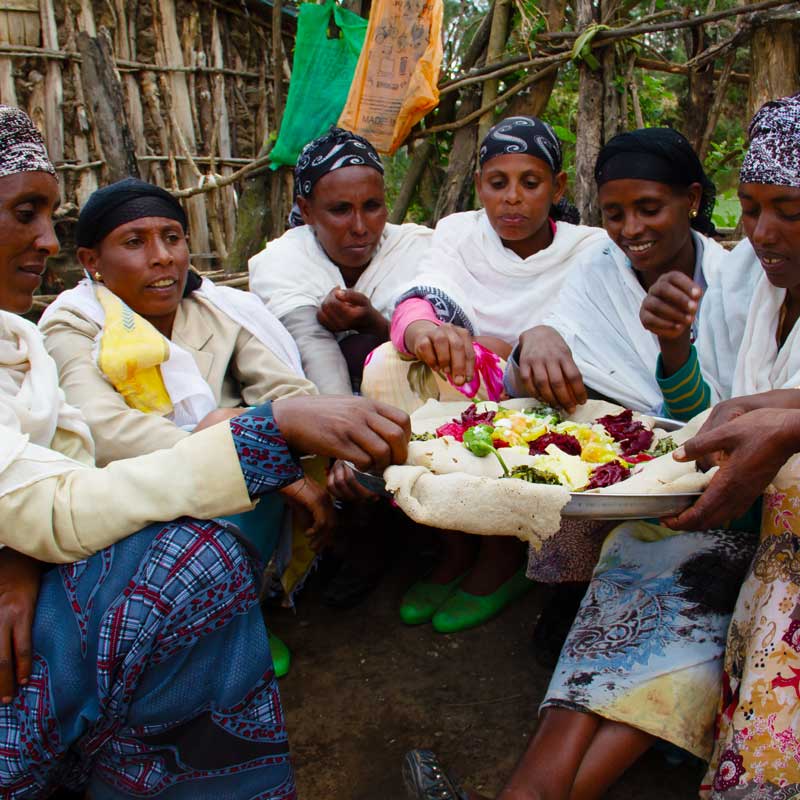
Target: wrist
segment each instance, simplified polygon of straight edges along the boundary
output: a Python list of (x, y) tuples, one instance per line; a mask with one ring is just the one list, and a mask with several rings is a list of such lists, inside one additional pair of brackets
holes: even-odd
[(371, 308), (366, 323), (364, 332), (372, 334), (384, 340), (388, 339), (389, 335), (389, 323), (377, 309)]
[(668, 339), (658, 338), (664, 377), (669, 377), (673, 375), (686, 365), (691, 355), (691, 343), (690, 334), (687, 330), (686, 334), (676, 339)]

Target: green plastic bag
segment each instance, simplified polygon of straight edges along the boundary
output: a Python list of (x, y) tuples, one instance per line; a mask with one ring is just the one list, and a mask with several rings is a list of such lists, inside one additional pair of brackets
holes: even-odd
[[(271, 154), (271, 165), (274, 170), (283, 165), (294, 166), (303, 145), (326, 132), (338, 119), (345, 104), (366, 33), (368, 21), (330, 1), (322, 5), (307, 3), (300, 5), (293, 68), (287, 101), (278, 138)], [(329, 39), (329, 27), (338, 28), (339, 37)]]

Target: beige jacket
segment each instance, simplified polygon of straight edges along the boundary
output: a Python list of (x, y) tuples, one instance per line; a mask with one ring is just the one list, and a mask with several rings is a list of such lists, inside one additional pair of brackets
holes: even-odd
[[(4, 545), (45, 562), (68, 563), (85, 558), (154, 522), (172, 520), (185, 515), (205, 519), (245, 511), (252, 508), (229, 426), (217, 425), (186, 438), (169, 449), (113, 463), (104, 468), (77, 468), (59, 475), (43, 478), (0, 497), (0, 516), (4, 521), (0, 542)], [(76, 436), (58, 430), (51, 446), (55, 450), (84, 463), (92, 462)], [(27, 459), (20, 457), (12, 466), (24, 473)]]
[[(92, 351), (99, 328), (95, 323), (71, 310), (64, 308), (54, 313), (42, 327), (46, 346), (58, 366), (60, 383), (68, 402), (80, 409), (90, 427), (96, 448), (96, 463), (100, 465), (173, 446), (191, 435), (169, 420), (154, 414), (145, 414), (128, 406), (123, 398), (98, 370)], [(204, 298), (192, 297), (182, 300), (175, 317), (172, 339), (191, 354), (212, 391), (220, 408), (251, 406), (282, 397), (317, 393), (314, 384), (298, 376), (257, 339)], [(197, 509), (191, 514), (204, 518)]]

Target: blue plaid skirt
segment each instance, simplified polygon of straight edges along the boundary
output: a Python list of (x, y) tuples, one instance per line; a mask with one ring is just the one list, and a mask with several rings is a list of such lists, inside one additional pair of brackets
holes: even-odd
[(293, 800), (296, 796), (286, 728), (258, 599), (259, 567), (235, 533), (217, 522), (188, 519), (154, 525), (83, 561), (50, 569), (43, 578), (34, 629), (34, 668), (30, 683), (19, 689), (12, 704), (0, 707), (0, 785), (4, 799), (44, 797), (59, 786), (89, 791), (93, 800), (124, 798)]

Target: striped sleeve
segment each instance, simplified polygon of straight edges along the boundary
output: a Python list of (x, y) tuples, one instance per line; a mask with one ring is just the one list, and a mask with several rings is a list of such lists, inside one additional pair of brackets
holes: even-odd
[(696, 350), (692, 344), (689, 357), (684, 365), (674, 374), (668, 377), (664, 377), (663, 364), (659, 354), (656, 371), (656, 378), (665, 401), (664, 405), (668, 416), (678, 420), (687, 421), (699, 413), (707, 409), (711, 404), (711, 393), (708, 385), (703, 378)]

